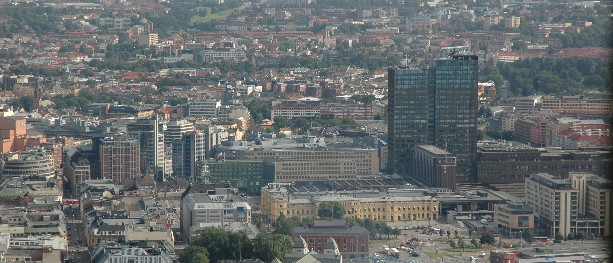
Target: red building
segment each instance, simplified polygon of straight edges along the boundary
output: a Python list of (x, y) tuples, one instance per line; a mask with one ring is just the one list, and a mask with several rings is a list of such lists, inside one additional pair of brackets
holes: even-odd
[(369, 231), (363, 227), (357, 226), (347, 226), (345, 220), (315, 220), (313, 228), (296, 227), (292, 229), (292, 233), (291, 237), (294, 242), (301, 236), (305, 240), (309, 250), (317, 252), (323, 252), (326, 241), (328, 238), (332, 238), (336, 241), (339, 250), (343, 258), (349, 259), (359, 257), (365, 257), (369, 255)]

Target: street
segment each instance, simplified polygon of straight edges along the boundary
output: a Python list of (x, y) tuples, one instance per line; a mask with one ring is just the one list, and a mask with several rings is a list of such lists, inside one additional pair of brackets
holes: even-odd
[(64, 212), (66, 220), (66, 227), (68, 235), (68, 258), (73, 262), (89, 262), (90, 258), (86, 241), (84, 229), (81, 219), (78, 205), (66, 205), (64, 208)]

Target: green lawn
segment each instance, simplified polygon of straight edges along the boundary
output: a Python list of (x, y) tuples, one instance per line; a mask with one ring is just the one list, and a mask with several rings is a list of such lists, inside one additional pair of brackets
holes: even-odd
[(431, 258), (439, 258), (450, 257), (451, 255), (447, 253), (439, 253), (428, 251), (423, 252)]
[(200, 23), (205, 23), (214, 20), (220, 21), (218, 20), (224, 20), (236, 10), (237, 8), (230, 9), (220, 12), (211, 14), (210, 12), (210, 8), (206, 7), (209, 9), (207, 10), (210, 13), (203, 17), (196, 15), (195, 15), (190, 18), (190, 22), (191, 24)]

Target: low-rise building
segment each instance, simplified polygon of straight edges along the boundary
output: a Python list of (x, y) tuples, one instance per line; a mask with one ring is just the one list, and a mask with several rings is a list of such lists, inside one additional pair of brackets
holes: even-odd
[(312, 227), (307, 228), (301, 227), (295, 227), (291, 229), (291, 237), (295, 242), (303, 238), (310, 251), (320, 252), (324, 252), (326, 244), (326, 240), (330, 238), (334, 239), (337, 243), (339, 252), (345, 259), (349, 259), (361, 257), (367, 257), (369, 254), (369, 231), (363, 227), (357, 226), (347, 226), (345, 220), (315, 220)]
[(201, 223), (205, 223), (210, 226), (216, 226), (220, 227), (234, 222), (251, 223), (252, 215), (251, 207), (238, 192), (238, 189), (229, 187), (222, 185), (198, 185), (188, 187), (184, 193), (181, 202), (181, 227), (183, 236), (183, 240), (188, 240), (192, 232), (200, 227)]
[(402, 221), (420, 221), (437, 220), (440, 208), (439, 201), (435, 198), (425, 195), (421, 192), (410, 191), (406, 192), (401, 190), (395, 191), (361, 190), (337, 192), (321, 191), (307, 192), (296, 191), (292, 188), (288, 188), (289, 184), (280, 184), (274, 183), (262, 188), (261, 193), (261, 210), (263, 215), (274, 222), (281, 214), (288, 217), (313, 218), (317, 217), (317, 209), (322, 202), (340, 202), (346, 210), (345, 217), (350, 218), (370, 219), (389, 222)]
[(514, 238), (520, 238), (523, 232), (534, 228), (534, 210), (525, 204), (517, 203), (510, 203), (506, 204), (499, 204), (494, 206), (494, 224), (502, 233)]
[(167, 242), (151, 241), (134, 241), (132, 242), (117, 242), (101, 243), (94, 247), (91, 254), (91, 263), (98, 263), (131, 262), (145, 262), (168, 263), (173, 263), (177, 261), (178, 257), (175, 253), (174, 249)]

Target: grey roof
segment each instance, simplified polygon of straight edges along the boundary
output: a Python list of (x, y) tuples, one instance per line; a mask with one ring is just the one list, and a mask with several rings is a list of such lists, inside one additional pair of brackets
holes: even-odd
[(293, 248), (306, 248), (307, 246), (306, 247), (306, 242), (302, 236), (299, 236), (296, 240), (294, 244)]

